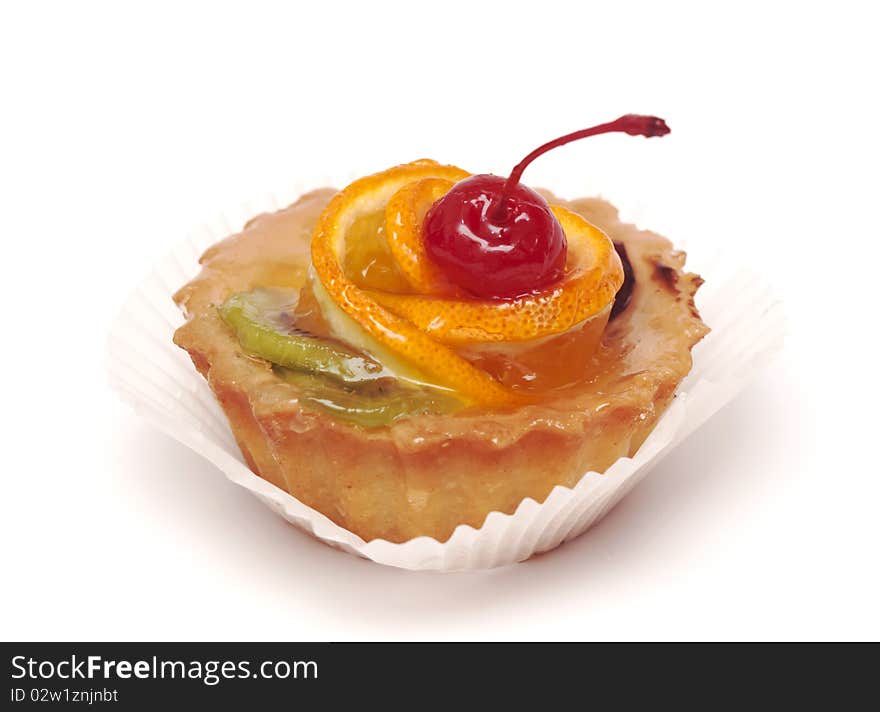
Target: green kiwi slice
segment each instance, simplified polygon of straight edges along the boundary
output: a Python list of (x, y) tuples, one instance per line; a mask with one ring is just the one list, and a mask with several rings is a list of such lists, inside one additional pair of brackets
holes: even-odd
[(261, 288), (233, 295), (220, 308), (221, 317), (234, 331), (242, 347), (247, 353), (288, 369), (300, 370), (349, 383), (356, 383), (391, 376), (380, 363), (339, 343), (316, 336), (297, 327), (292, 315), (298, 300), (298, 290), (271, 288)]
[(397, 419), (416, 415), (446, 413), (451, 412), (462, 406), (457, 399), (439, 390), (406, 385), (395, 379), (382, 379), (376, 381), (368, 387), (347, 385), (339, 381), (331, 381), (311, 373), (275, 366), (274, 371), (283, 380), (296, 386), (301, 401), (313, 408), (327, 412), (338, 418), (366, 428), (387, 426)]

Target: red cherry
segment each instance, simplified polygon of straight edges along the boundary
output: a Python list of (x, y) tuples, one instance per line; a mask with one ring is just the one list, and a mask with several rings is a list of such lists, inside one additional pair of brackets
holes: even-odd
[(433, 205), (426, 216), (423, 236), (427, 253), (453, 283), (482, 298), (512, 298), (538, 290), (563, 277), (567, 251), (565, 235), (548, 204), (539, 194), (519, 183), (523, 171), (535, 158), (552, 149), (578, 139), (607, 132), (621, 132), (649, 137), (667, 135), (670, 130), (661, 118), (627, 114), (615, 121), (575, 132), (546, 143), (529, 154), (515, 167), (507, 179), (489, 175), (476, 175), (461, 181)]
[(519, 184), (506, 200), (506, 207), (500, 220), (492, 217), (497, 213), (505, 182), (504, 178), (491, 175), (475, 175), (459, 182), (429, 210), (424, 223), (424, 235), (428, 256), (439, 265), (450, 280), (477, 296), (491, 298), (515, 297), (536, 290), (561, 278), (565, 267), (567, 245), (564, 233), (545, 199), (526, 186)]

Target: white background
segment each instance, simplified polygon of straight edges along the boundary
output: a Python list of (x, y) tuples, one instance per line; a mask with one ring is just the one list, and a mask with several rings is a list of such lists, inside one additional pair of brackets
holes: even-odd
[[(878, 128), (876, 21), (867, 14), (871, 3), (562, 3), (524, 3), (158, 3), (4, 3), (0, 15), (0, 194), (5, 302), (3, 335), (2, 636), (9, 639), (180, 639), (879, 638), (877, 421)], [(770, 275), (786, 301), (790, 333), (784, 353), (738, 399), (697, 432), (591, 533), (529, 563), (489, 572), (448, 575), (406, 573), (362, 561), (323, 546), (286, 524), (196, 455), (139, 421), (106, 387), (103, 352), (107, 327), (132, 286), (186, 232), (226, 208), (271, 191), (283, 195), (427, 155), (478, 172), (504, 172), (529, 150), (548, 138), (631, 111), (666, 117), (674, 132), (660, 142), (611, 135), (558, 150), (529, 168), (525, 181), (571, 196), (600, 193), (619, 204), (625, 217), (694, 246), (692, 267), (699, 271), (699, 247), (717, 244)]]

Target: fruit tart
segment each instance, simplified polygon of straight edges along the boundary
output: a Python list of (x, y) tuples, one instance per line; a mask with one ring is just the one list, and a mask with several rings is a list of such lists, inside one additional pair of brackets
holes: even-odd
[(669, 133), (665, 122), (654, 117), (628, 115), (612, 122), (564, 136), (533, 151), (505, 178), (471, 173), (424, 159), (362, 178), (340, 191), (317, 189), (281, 211), (254, 217), (242, 231), (209, 248), (201, 259), (202, 272), (174, 295), (188, 320), (173, 336), (209, 384), (226, 414), (244, 458), (255, 473), (364, 539), (400, 542), (422, 535), (445, 541), (461, 523), (479, 528), (492, 510), (511, 514), (525, 497), (543, 501), (556, 485), (573, 487), (587, 471), (604, 472), (617, 458), (634, 455), (674, 396), (676, 387), (691, 368), (691, 348), (708, 332), (693, 303), (701, 278), (683, 271), (685, 256), (660, 236), (621, 222), (611, 204), (595, 198), (563, 201), (519, 182), (526, 165), (549, 149), (587, 136), (615, 131), (651, 137)]

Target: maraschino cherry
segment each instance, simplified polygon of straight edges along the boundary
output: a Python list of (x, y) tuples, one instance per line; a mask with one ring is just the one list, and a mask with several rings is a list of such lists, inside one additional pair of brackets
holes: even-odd
[(507, 179), (485, 174), (472, 176), (459, 182), (429, 209), (424, 224), (424, 237), (427, 254), (452, 282), (478, 297), (500, 299), (517, 297), (546, 287), (562, 277), (565, 269), (567, 250), (565, 234), (544, 197), (518, 182), (525, 168), (537, 157), (554, 148), (582, 138), (604, 133), (618, 132), (649, 137), (667, 135), (670, 131), (663, 119), (650, 116), (626, 115), (614, 121), (574, 132), (546, 143), (533, 151), (515, 166)]

